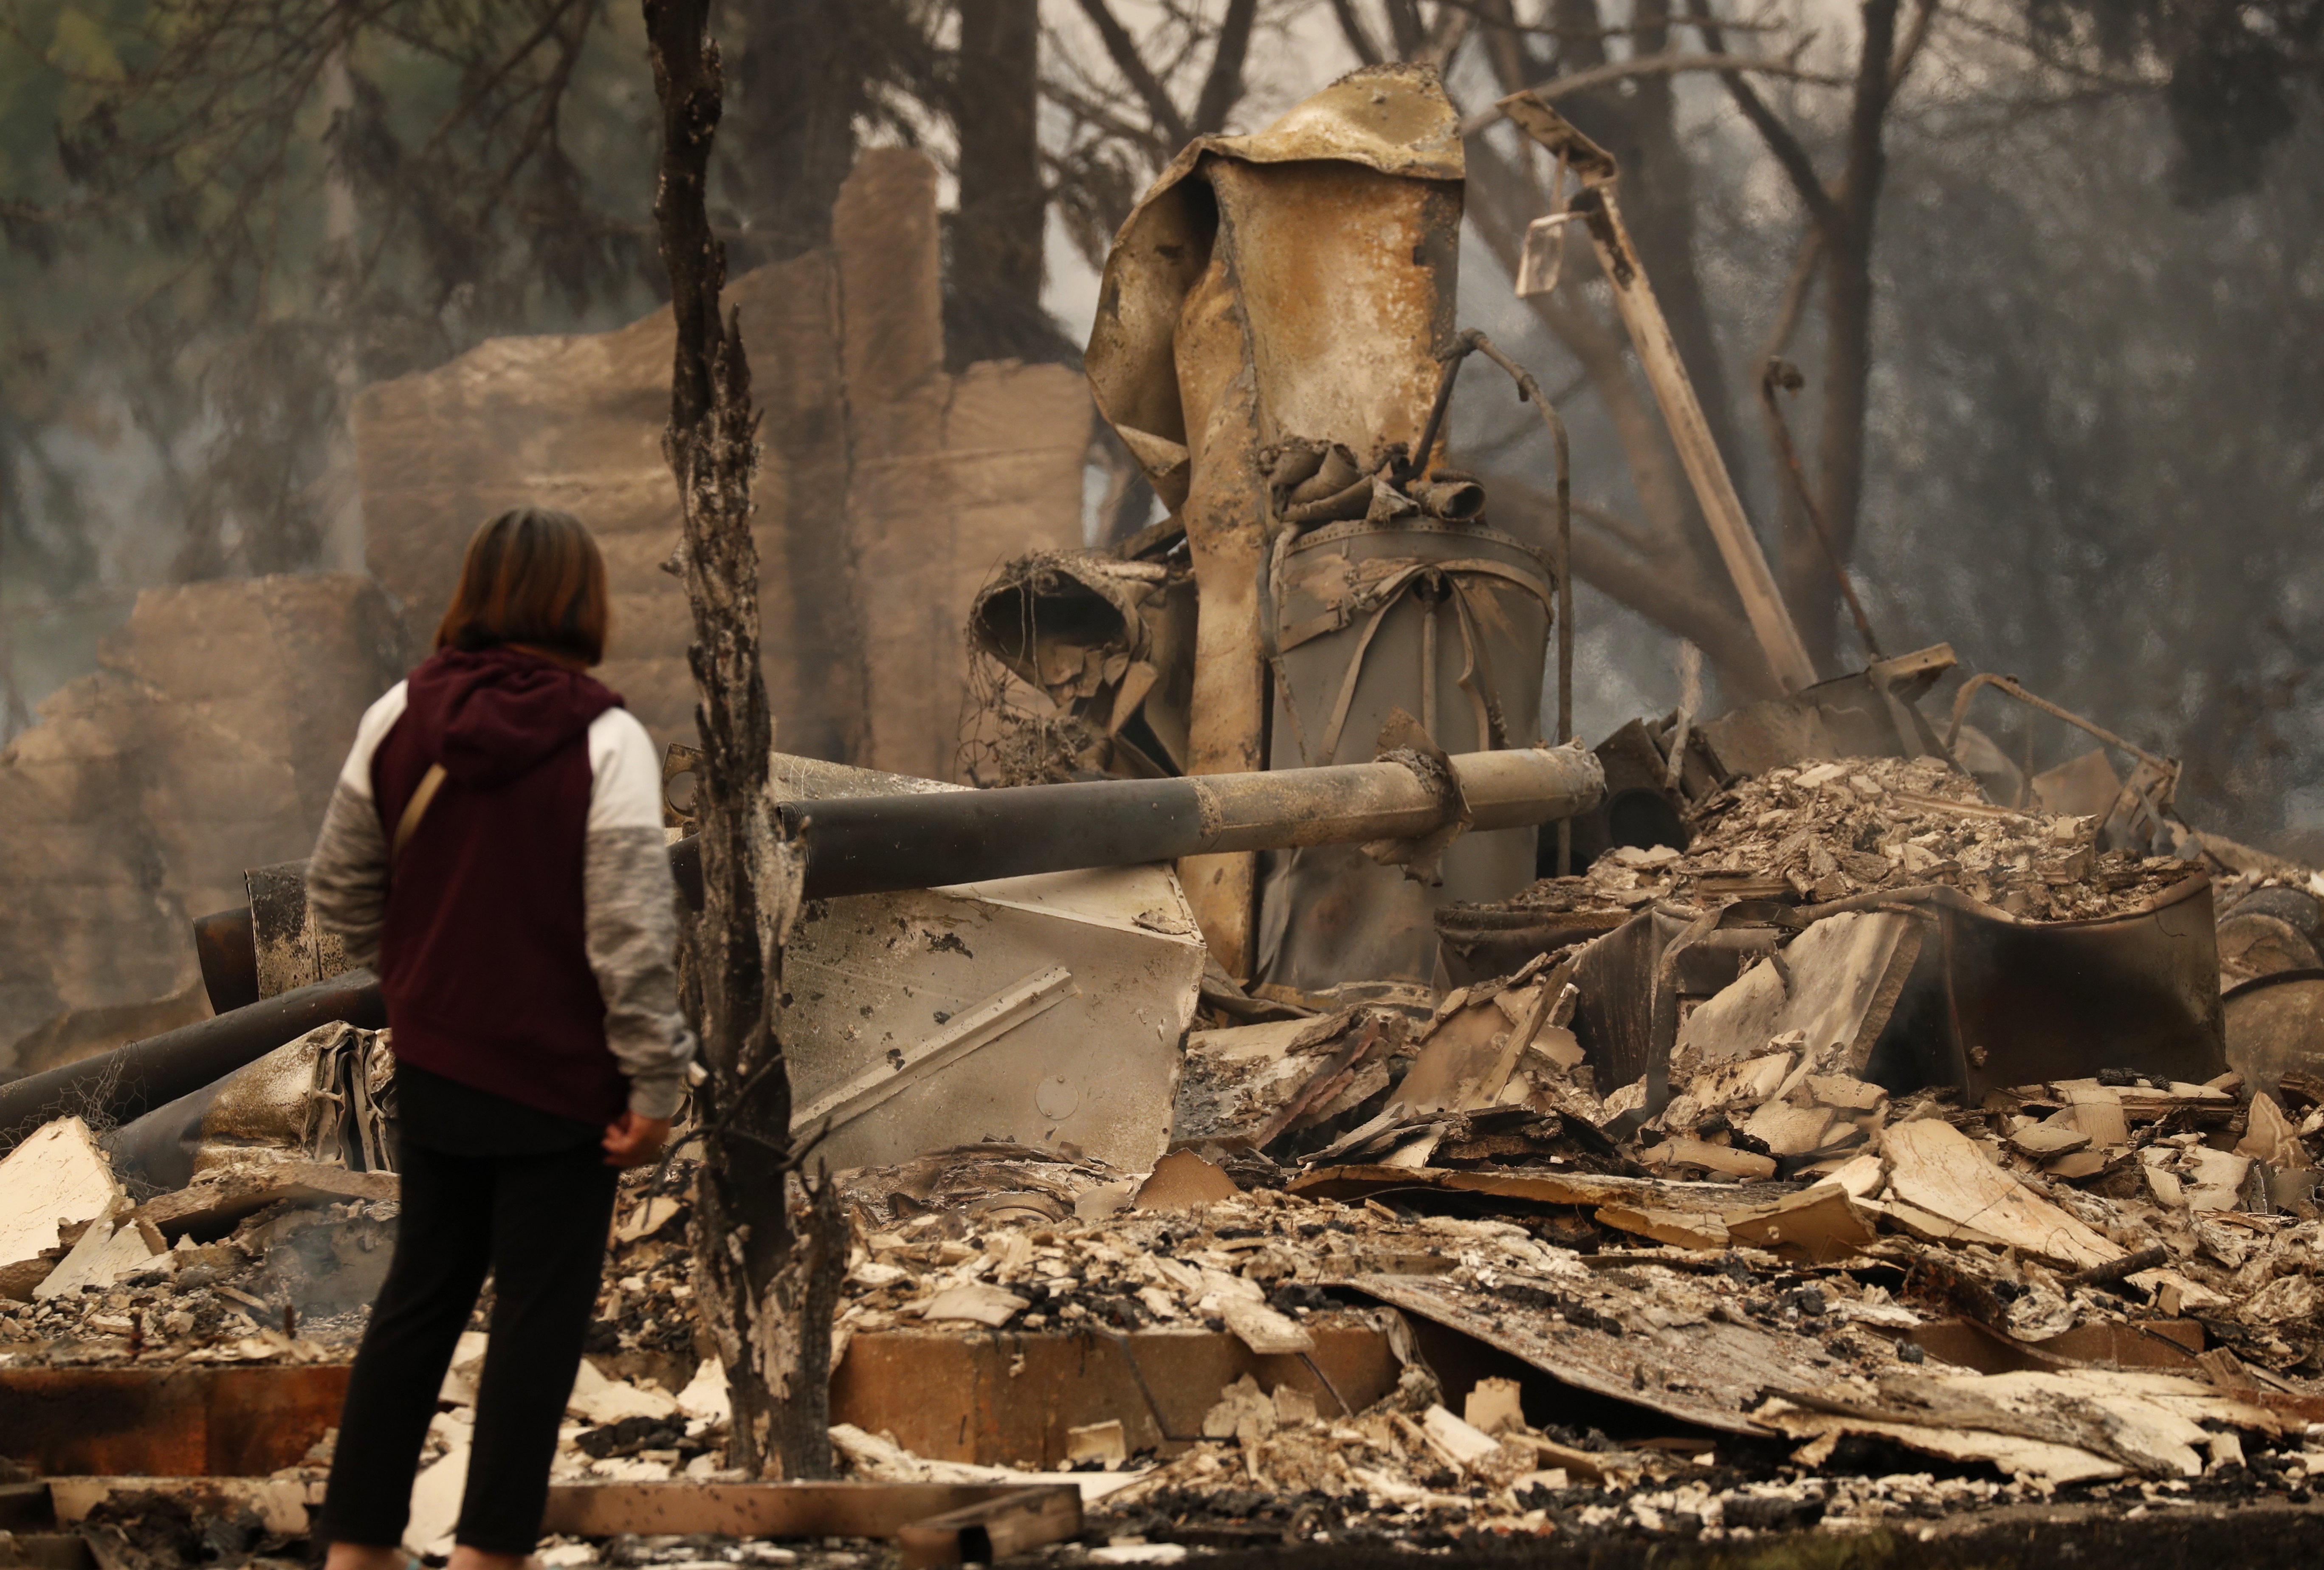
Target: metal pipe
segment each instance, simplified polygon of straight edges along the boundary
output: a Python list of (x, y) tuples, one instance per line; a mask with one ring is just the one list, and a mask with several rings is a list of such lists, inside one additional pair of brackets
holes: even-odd
[(2028, 691), (2012, 677), (1986, 671), (1969, 679), (1956, 696), (1950, 724), (1943, 742), (1948, 753), (1954, 753), (1971, 698), (1978, 690), (1990, 686), (2026, 705), (2075, 726), (2096, 738), (2136, 757), (2175, 782), (2180, 765), (2174, 761), (2146, 751), (2121, 736)]
[(376, 977), (360, 969), (116, 1049), (0, 1085), (0, 1143), (11, 1143), (55, 1117), (94, 1112), (123, 1122), (208, 1084), (319, 1026), (340, 1020), (374, 1030), (387, 1023)]
[(1406, 488), (1407, 493), (1429, 515), (1457, 522), (1472, 521), (1483, 512), (1487, 499), (1483, 486), (1474, 481), (1434, 477), (1413, 481)]
[[(1169, 861), (1190, 855), (1423, 837), (1451, 822), (1465, 802), (1471, 827), (1480, 832), (1561, 820), (1590, 809), (1603, 795), (1602, 772), (1591, 753), (1569, 745), (1463, 754), (1449, 760), (1461, 794), (1457, 803), (1415, 769), (1397, 762), (1149, 780), (1110, 780), (919, 795), (833, 799), (784, 803), (782, 816), (807, 856), (804, 892), (811, 898), (922, 888), (1077, 869)], [(682, 843), (673, 849), (673, 867), (685, 876)]]

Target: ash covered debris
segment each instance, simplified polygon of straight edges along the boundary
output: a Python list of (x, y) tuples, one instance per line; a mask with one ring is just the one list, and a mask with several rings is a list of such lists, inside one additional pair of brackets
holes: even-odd
[(1624, 911), (1655, 900), (1693, 901), (1757, 898), (1826, 902), (1876, 891), (1943, 885), (2022, 919), (2088, 919), (2134, 911), (2201, 867), (2200, 861), (2098, 848), (2098, 817), (2014, 810), (1987, 801), (1973, 778), (1941, 758), (1852, 758), (1776, 768), (1712, 791), (1692, 808), (1690, 845), (1618, 846), (1582, 875), (1543, 880), (1513, 898), (1513, 906), (1553, 911)]

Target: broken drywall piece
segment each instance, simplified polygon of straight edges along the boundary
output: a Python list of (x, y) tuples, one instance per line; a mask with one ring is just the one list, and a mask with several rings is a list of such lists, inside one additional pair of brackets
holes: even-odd
[(2104, 1148), (2125, 1144), (2129, 1140), (2128, 1125), (2119, 1091), (2092, 1082), (2058, 1085), (2057, 1090), (2068, 1104), (2054, 1121), (2062, 1126), (2069, 1126), (2087, 1136), (2093, 1146)]
[(1464, 1402), (1463, 1417), (1467, 1424), (1482, 1434), (1494, 1435), (1525, 1427), (1518, 1381), (1511, 1379), (1489, 1377), (1479, 1381), (1471, 1390)]
[(485, 1332), (466, 1331), (459, 1336), (438, 1393), (438, 1402), (457, 1406), (474, 1406), (483, 1365), (488, 1347), (488, 1335)]
[(1820, 1066), (1860, 1076), (1919, 953), (1920, 926), (1914, 917), (1887, 910), (1838, 913), (1812, 924), (1775, 958), (1754, 966), (1692, 1011), (1679, 1032), (1678, 1050), (1692, 1061), (1707, 1064), (1764, 1054), (1772, 1039), (1793, 1030), (1803, 1031), (1809, 1057)]
[(25, 1138), (0, 1164), (0, 1267), (19, 1264), (60, 1245), (60, 1226), (90, 1221), (111, 1213), (124, 1195), (107, 1159), (85, 1122), (77, 1116), (52, 1121)]
[(455, 1443), (436, 1461), (419, 1472), (413, 1482), (403, 1543), (409, 1550), (420, 1555), (442, 1555), (450, 1551), (464, 1495), (470, 1450), (467, 1443)]
[(1139, 1188), (1133, 1202), (1135, 1208), (1145, 1210), (1187, 1208), (1238, 1197), (1240, 1192), (1222, 1169), (1186, 1149), (1165, 1156)]
[(1859, 1200), (1861, 1205), (1906, 1235), (1926, 1242), (1962, 1245), (1975, 1244), (1998, 1250), (2007, 1246), (2002, 1239), (1969, 1224), (1954, 1222), (1897, 1198), (1892, 1192), (1879, 1201)]
[(1189, 1033), (1177, 1091), (1173, 1131), (1175, 1140), (1222, 1140), (1258, 1133), (1298, 1092), (1316, 1067), (1314, 1059), (1294, 1049), (1313, 1034), (1318, 1020), (1296, 1018)]
[(2057, 1206), (2039, 1197), (1992, 1162), (1978, 1145), (1940, 1119), (1921, 1117), (1886, 1129), (1882, 1150), (1889, 1164), (1891, 1190), (1901, 1202), (1948, 1223), (1997, 1240), (2028, 1255), (2081, 1269), (2123, 1257), (2124, 1251)]
[(1688, 1138), (1672, 1138), (1652, 1147), (1640, 1157), (1646, 1164), (1663, 1167), (1692, 1166), (1748, 1180), (1761, 1180), (1775, 1177), (1778, 1164), (1773, 1159), (1752, 1151)]
[(340, 1165), (320, 1161), (262, 1159), (242, 1166), (215, 1168), (184, 1188), (159, 1195), (140, 1205), (135, 1214), (167, 1238), (190, 1236), (202, 1242), (226, 1234), (246, 1216), (278, 1203), (319, 1204), (352, 1201), (393, 1201), (400, 1196), (400, 1181), (392, 1171), (354, 1172)]
[(1770, 1103), (1755, 1110), (1741, 1126), (1741, 1133), (1766, 1145), (1770, 1152), (1780, 1159), (1807, 1155), (1823, 1149), (1835, 1121), (1832, 1110), (1827, 1107), (1800, 1107), (1785, 1103)]
[(1854, 1388), (1804, 1394), (1784, 1392), (1760, 1414), (1762, 1420), (1796, 1436), (1840, 1432), (1886, 1436), (1911, 1447), (1957, 1460), (1986, 1460), (2012, 1473), (2053, 1483), (2136, 1474), (2162, 1478), (2200, 1476), (2213, 1428), (2275, 1432), (2281, 1421), (2261, 1407), (2222, 1394), (2206, 1381), (2180, 1374), (2143, 1370), (2067, 1369), (1886, 1379), (1872, 1398)]
[(996, 1328), (1029, 1306), (1029, 1300), (982, 1282), (971, 1281), (950, 1287), (937, 1293), (922, 1307), (921, 1317), (930, 1323), (949, 1320), (974, 1322)]
[(1396, 1098), (1410, 1113), (1473, 1110), (1494, 1104), (1557, 1000), (1551, 980), (1540, 979), (1520, 987), (1505, 987), (1481, 997), (1473, 993), (1460, 1006), (1443, 1012), (1425, 1036)]
[(732, 1418), (731, 1393), (721, 1360), (715, 1355), (703, 1359), (692, 1378), (676, 1398), (678, 1411), (689, 1418), (717, 1425)]
[(1885, 1165), (1877, 1156), (1868, 1153), (1854, 1156), (1824, 1176), (1824, 1181), (1839, 1186), (1855, 1198), (1862, 1200), (1877, 1192), (1885, 1178)]
[(1065, 1461), (1070, 1467), (1093, 1462), (1101, 1465), (1114, 1466), (1127, 1460), (1128, 1453), (1124, 1427), (1119, 1418), (1098, 1423), (1067, 1427)]
[(132, 1220), (123, 1220), (115, 1228), (102, 1218), (93, 1222), (60, 1262), (31, 1293), (34, 1301), (42, 1301), (79, 1292), (85, 1287), (108, 1288), (122, 1276), (134, 1272), (165, 1252), (152, 1233)]
[(1135, 1198), (1136, 1186), (1127, 1181), (1094, 1187), (1077, 1196), (1074, 1206), (1076, 1218), (1084, 1221), (1097, 1220), (1131, 1207)]
[(1205, 1411), (1200, 1431), (1208, 1438), (1242, 1438), (1247, 1435), (1262, 1438), (1277, 1426), (1277, 1404), (1261, 1390), (1253, 1375), (1247, 1373), (1222, 1390), (1218, 1399)]
[(1222, 1305), (1221, 1315), (1228, 1329), (1259, 1356), (1313, 1353), (1316, 1345), (1311, 1334), (1288, 1316), (1265, 1306), (1239, 1297)]
[(2064, 1155), (2086, 1150), (2091, 1143), (2090, 1135), (2079, 1130), (2044, 1122), (2029, 1125), (2012, 1133), (2006, 1141), (2020, 1153), (2037, 1162), (2045, 1162)]
[(1717, 1113), (1757, 1107), (1776, 1097), (1801, 1061), (1794, 1048), (1788, 1046), (1782, 1049), (1743, 1059), (1715, 1064), (1691, 1076), (1655, 1122), (1663, 1129), (1692, 1129)]
[(1851, 1257), (1877, 1240), (1872, 1215), (1840, 1184), (1827, 1180), (1776, 1205), (1732, 1213), (1724, 1218), (1726, 1231), (1734, 1242), (1764, 1248), (1819, 1265)]
[(588, 1358), (582, 1359), (566, 1408), (567, 1414), (601, 1427), (635, 1417), (668, 1418), (678, 1411), (677, 1401), (664, 1391), (606, 1378)]
[(1592, 1214), (1600, 1224), (1676, 1248), (1694, 1250), (1720, 1250), (1729, 1246), (1728, 1231), (1719, 1212), (1684, 1211), (1628, 1205), (1600, 1205)]
[(615, 1242), (632, 1242), (650, 1236), (666, 1224), (684, 1208), (685, 1201), (678, 1196), (658, 1195), (649, 1196), (617, 1225), (613, 1234)]
[(1499, 1441), (1439, 1405), (1432, 1405), (1423, 1416), (1420, 1427), (1432, 1443), (1457, 1466), (1466, 1468), (1499, 1451)]
[(2263, 1091), (2255, 1094), (2250, 1104), (2247, 1131), (2235, 1150), (2237, 1154), (2264, 1161), (2278, 1172), (2303, 1170), (2310, 1165), (2307, 1152), (2293, 1124), (2273, 1096)]

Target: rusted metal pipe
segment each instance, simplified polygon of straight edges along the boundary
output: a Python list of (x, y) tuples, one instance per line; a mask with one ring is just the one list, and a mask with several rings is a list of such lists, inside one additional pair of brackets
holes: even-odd
[[(1602, 797), (1602, 773), (1593, 754), (1577, 745), (1462, 754), (1450, 759), (1457, 796), (1399, 761), (1152, 780), (1109, 780), (923, 795), (852, 798), (785, 803), (782, 813), (806, 854), (805, 891), (809, 898), (888, 891), (1093, 867), (1140, 864), (1198, 854), (1422, 838), (1459, 820), (1479, 832), (1557, 821), (1589, 809)], [(686, 880), (683, 841), (673, 852), (673, 865)]]
[[(1458, 823), (1481, 832), (1559, 820), (1594, 807), (1603, 795), (1603, 773), (1593, 753), (1571, 744), (1452, 756), (1449, 781), (1426, 766), (1396, 762), (1157, 780), (1113, 780), (994, 790), (833, 798), (784, 803), (781, 815), (807, 858), (803, 891), (810, 899), (925, 888), (1054, 872), (1172, 861), (1187, 854), (1423, 838)], [(105, 1055), (0, 1087), (0, 1139), (14, 1139), (45, 1119), (91, 1107), (123, 1122), (197, 1088), (321, 1024), (341, 1020), (373, 1029), (386, 1023), (376, 980), (360, 969)], [(699, 841), (689, 836), (670, 847), (671, 869), (689, 902), (701, 900)], [(208, 978), (214, 988), (258, 987), (252, 973)], [(246, 910), (204, 919), (206, 928), (249, 923)], [(292, 863), (275, 871), (291, 878), (304, 869)]]
[(0, 1085), (0, 1142), (12, 1143), (45, 1122), (64, 1115), (97, 1113), (123, 1122), (208, 1084), (319, 1026), (342, 1020), (371, 1030), (387, 1023), (377, 980), (368, 970), (357, 969), (170, 1032)]
[(1435, 477), (1414, 481), (1406, 487), (1407, 493), (1429, 515), (1462, 522), (1478, 517), (1484, 509), (1486, 498), (1483, 487), (1473, 480)]
[(2125, 738), (2027, 690), (2012, 677), (1986, 671), (1968, 679), (1956, 696), (1951, 720), (1943, 743), (1949, 754), (1955, 750), (1969, 706), (1977, 691), (1990, 686), (2043, 713), (2077, 727), (2100, 741), (2136, 757), (2175, 782), (2181, 766), (2176, 761), (2148, 752)]

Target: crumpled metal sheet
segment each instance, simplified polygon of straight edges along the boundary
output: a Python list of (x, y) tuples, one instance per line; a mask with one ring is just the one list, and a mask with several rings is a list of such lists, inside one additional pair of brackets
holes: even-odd
[[(1319, 527), (1276, 550), (1268, 611), (1277, 655), (1270, 765), (1277, 770), (1359, 761), (1399, 711), (1415, 715), (1434, 743), (1457, 753), (1536, 745), (1553, 588), (1548, 567), (1529, 546), (1480, 526), (1406, 516), (1381, 525), (1358, 520)], [(1509, 899), (1534, 878), (1537, 831), (1532, 827), (1463, 835), (1446, 848), (1435, 878), (1425, 883), (1380, 865), (1358, 846), (1320, 846), (1265, 855), (1256, 969), (1262, 981), (1313, 993), (1357, 978), (1434, 982), (1439, 959), (1435, 911), (1448, 901), (1487, 902)]]
[[(1098, 404), (1183, 525), (1199, 589), (1186, 771), (1197, 774), (1262, 769), (1268, 704), (1263, 585), (1285, 486), (1314, 476), (1321, 455), (1338, 448), (1367, 476), (1398, 452), (1415, 458), (1440, 375), (1437, 352), (1452, 339), (1464, 165), (1457, 120), (1434, 69), (1400, 64), (1363, 69), (1334, 83), (1255, 136), (1202, 138), (1184, 151), (1130, 217), (1109, 258), (1085, 364)], [(1180, 869), (1206, 941), (1230, 975), (1252, 974), (1256, 859), (1243, 854), (1187, 858)]]
[(1105, 739), (1100, 771), (1131, 777), (1156, 777), (1185, 771), (1195, 609), (1192, 577), (1181, 565), (1122, 559), (1097, 551), (1043, 551), (1006, 562), (978, 592), (969, 616), (970, 643)]
[(2043, 921), (2016, 918), (1941, 885), (1887, 890), (1803, 909), (1749, 900), (1726, 907), (1724, 928), (1675, 949), (1689, 925), (1684, 908), (1649, 906), (1615, 930), (1572, 950), (1583, 1000), (1573, 1027), (1601, 1085), (1630, 1085), (1669, 1058), (1683, 1002), (1711, 996), (1734, 981), (1743, 962), (1774, 947), (1777, 935), (1849, 910), (1914, 910), (1928, 928), (1862, 1076), (1900, 1094), (1929, 1085), (1958, 1085), (1972, 1105), (1989, 1090), (2126, 1068), (2199, 1084), (2228, 1067), (2228, 1033), (2217, 985), (2218, 968), (2209, 879), (2200, 872), (2171, 888), (2147, 909), (2095, 919)]
[[(1099, 408), (1137, 456), (1158, 494), (1176, 511), (1187, 498), (1190, 420), (1180, 395), (1179, 337), (1189, 298), (1213, 263), (1223, 205), (1200, 172), (1207, 162), (1268, 168), (1321, 163), (1350, 166), (1342, 171), (1286, 168), (1280, 183), (1238, 180), (1234, 214), (1271, 253), (1231, 241), (1235, 261), (1262, 263), (1277, 277), (1261, 280), (1246, 268), (1241, 282), (1266, 319), (1252, 328), (1345, 335), (1344, 352), (1370, 360), (1395, 338), (1419, 337), (1426, 363), (1448, 335), (1464, 157), (1458, 120), (1433, 69), (1394, 63), (1351, 72), (1256, 134), (1202, 137), (1183, 149), (1125, 221), (1108, 260), (1085, 364)], [(1352, 246), (1324, 246), (1315, 223), (1350, 225), (1380, 217), (1383, 205), (1400, 200), (1416, 210), (1428, 203), (1432, 245), (1443, 253), (1424, 263), (1385, 228), (1370, 226), (1347, 234)], [(1426, 298), (1413, 289), (1398, 292), (1403, 318), (1375, 317), (1376, 296), (1348, 297), (1358, 266), (1370, 278), (1434, 270), (1441, 264), (1443, 282)], [(1453, 186), (1451, 190), (1402, 192), (1350, 171)], [(1260, 210), (1259, 193), (1271, 188), (1292, 193), (1296, 203), (1278, 217)], [(1266, 369), (1280, 371), (1292, 341), (1277, 339)], [(1317, 383), (1339, 373), (1324, 362), (1312, 362), (1308, 373)], [(1434, 385), (1432, 379), (1417, 392), (1417, 414), (1423, 420)], [(1396, 432), (1359, 429), (1358, 440), (1392, 439)]]
[[(950, 887), (812, 900), (805, 906), (784, 954), (784, 1023), (796, 1136), (827, 1131), (816, 1150), (835, 1169), (892, 1164), (964, 1143), (996, 1140), (1055, 1152), (1065, 1147), (1125, 1171), (1148, 1169), (1166, 1150), (1182, 1041), (1195, 1010), (1205, 956), (1176, 881), (1167, 867), (1132, 866), (1035, 875)], [(831, 764), (798, 767), (778, 756), (776, 792), (790, 801), (832, 795), (918, 794), (924, 782)]]

